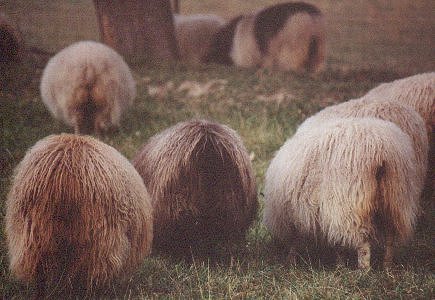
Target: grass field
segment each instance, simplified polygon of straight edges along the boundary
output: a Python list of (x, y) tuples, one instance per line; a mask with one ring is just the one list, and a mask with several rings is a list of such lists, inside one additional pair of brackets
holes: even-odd
[[(125, 115), (119, 133), (102, 139), (130, 159), (149, 137), (178, 122), (194, 117), (212, 119), (230, 126), (239, 133), (252, 156), (258, 184), (259, 199), (262, 204), (263, 177), (273, 154), (306, 118), (326, 106), (360, 96), (379, 83), (422, 72), (435, 70), (435, 1), (314, 1), (325, 13), (328, 19), (328, 67), (324, 73), (315, 77), (286, 73), (218, 66), (197, 66), (173, 65), (161, 67), (137, 65), (131, 66), (138, 84), (138, 95), (134, 108)], [(274, 248), (269, 235), (261, 223), (261, 209), (257, 220), (242, 245), (218, 249), (216, 257), (208, 259), (195, 258), (192, 262), (175, 260), (163, 257), (152, 257), (146, 260), (138, 272), (123, 286), (114, 285), (107, 293), (108, 298), (227, 298), (235, 299), (256, 298), (279, 298), (302, 299), (319, 298), (342, 299), (429, 299), (434, 297), (435, 279), (435, 242), (433, 212), (428, 212), (431, 222), (420, 227), (413, 242), (399, 251), (395, 268), (387, 271), (377, 270), (365, 272), (342, 266), (320, 266), (306, 257), (304, 262), (295, 266), (288, 265), (281, 253)], [(13, 169), (23, 157), (27, 149), (40, 139), (50, 134), (71, 131), (68, 127), (52, 119), (39, 97), (39, 81), (46, 57), (32, 55), (21, 64), (2, 67), (0, 77), (0, 226), (3, 230), (4, 205)], [(98, 39), (98, 31), (91, 0), (59, 1), (13, 0), (0, 2), (0, 9), (8, 13), (18, 24), (28, 45), (55, 52), (72, 42), (83, 39)], [(182, 13), (211, 12), (230, 18), (241, 12), (252, 10), (278, 1), (210, 1), (180, 0)], [(24, 286), (14, 280), (9, 274), (4, 232), (0, 229), (0, 298), (28, 299), (33, 287)], [(59, 292), (54, 287), (50, 292), (60, 298)]]

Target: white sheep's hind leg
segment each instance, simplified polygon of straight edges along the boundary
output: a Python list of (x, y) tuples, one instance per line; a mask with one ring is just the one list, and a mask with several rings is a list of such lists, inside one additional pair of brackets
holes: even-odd
[(390, 233), (386, 233), (385, 249), (384, 254), (383, 267), (386, 269), (391, 268), (393, 264), (394, 250), (394, 241), (393, 237)]
[(370, 269), (370, 264), (371, 250), (370, 243), (366, 241), (357, 246), (358, 266), (359, 269), (363, 269), (368, 270)]

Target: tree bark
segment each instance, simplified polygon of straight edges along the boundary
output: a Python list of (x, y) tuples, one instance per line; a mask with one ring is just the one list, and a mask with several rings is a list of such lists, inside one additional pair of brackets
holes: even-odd
[(157, 63), (171, 61), (178, 59), (178, 51), (175, 37), (173, 21), (170, 2), (169, 0), (94, 0), (94, 3), (99, 24), (100, 34), (102, 42), (113, 48), (117, 51), (129, 61), (149, 61)]
[(173, 13), (178, 14), (180, 13), (180, 9), (179, 0), (172, 0), (172, 7)]

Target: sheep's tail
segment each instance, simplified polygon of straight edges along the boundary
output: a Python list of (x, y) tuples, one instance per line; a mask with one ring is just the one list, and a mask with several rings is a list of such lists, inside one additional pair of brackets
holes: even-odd
[(80, 115), (76, 130), (76, 133), (89, 134), (94, 131), (95, 117), (97, 112), (97, 108), (96, 103), (92, 95), (91, 91), (93, 83), (81, 88), (80, 95), (81, 99), (80, 100), (80, 104), (77, 109)]
[(318, 38), (315, 36), (313, 36), (310, 41), (309, 45), (307, 58), (306, 62), (306, 66), (305, 66), (307, 71), (310, 72), (314, 71), (315, 66), (317, 65), (318, 49), (319, 45), (318, 44)]
[(376, 204), (372, 214), (372, 222), (375, 232), (375, 239), (382, 244), (393, 238), (400, 244), (410, 239), (413, 234), (418, 207), (418, 205), (402, 187), (406, 186), (407, 182), (396, 182), (397, 177), (393, 166), (384, 161), (377, 168), (375, 173), (376, 183)]

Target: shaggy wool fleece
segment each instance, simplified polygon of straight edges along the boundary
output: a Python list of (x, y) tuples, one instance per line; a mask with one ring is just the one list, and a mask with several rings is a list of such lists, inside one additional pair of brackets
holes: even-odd
[(41, 78), (40, 89), (42, 100), (54, 117), (64, 122), (68, 125), (74, 127), (75, 133), (90, 133), (95, 132), (99, 134), (113, 128), (119, 127), (122, 113), (131, 106), (136, 95), (136, 85), (129, 68), (121, 56), (108, 46), (92, 41), (82, 41), (73, 44), (62, 50), (49, 60), (44, 70)]
[(185, 251), (208, 250), (220, 242), (241, 240), (257, 214), (257, 196), (255, 178), (248, 154), (238, 134), (227, 126), (204, 120), (193, 120), (180, 123), (151, 138), (141, 149), (132, 162), (144, 180), (151, 195), (154, 212), (154, 249), (172, 254), (181, 254)]
[(125, 276), (135, 269), (150, 252), (152, 239), (152, 210), (149, 196), (141, 178), (129, 161), (113, 148), (89, 136), (63, 134), (49, 136), (38, 142), (30, 149), (15, 170), (12, 186), (6, 201), (6, 234), (12, 275), (25, 282), (42, 282), (71, 285), (75, 288), (83, 286), (89, 290), (105, 286), (114, 280)]

